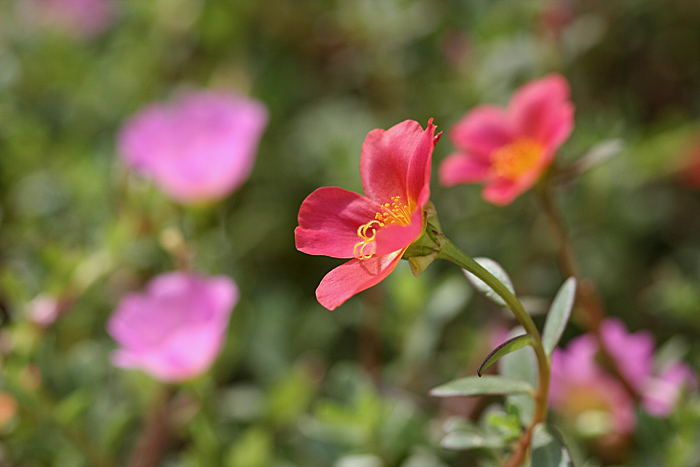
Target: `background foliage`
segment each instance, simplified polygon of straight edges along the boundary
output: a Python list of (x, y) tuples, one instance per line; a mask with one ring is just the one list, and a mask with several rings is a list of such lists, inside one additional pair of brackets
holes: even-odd
[[(296, 252), (292, 233), (303, 197), (319, 186), (334, 185), (361, 192), (358, 165), (361, 145), (367, 132), (413, 118), (424, 125), (431, 116), (443, 131), (479, 102), (503, 104), (522, 82), (558, 70), (570, 80), (577, 126), (560, 154), (560, 164), (570, 164), (601, 140), (621, 139), (624, 151), (558, 187), (557, 194), (583, 274), (598, 284), (610, 315), (621, 317), (631, 329), (651, 328), (660, 344), (670, 339), (696, 370), (700, 364), (700, 194), (677, 176), (690, 155), (698, 150), (700, 102), (700, 4), (694, 1), (351, 0), (126, 0), (115, 2), (116, 18), (108, 30), (90, 39), (25, 24), (16, 14), (20, 1), (0, 1), (0, 298), (2, 303), (0, 406), (0, 465), (49, 466), (124, 465), (160, 389), (144, 374), (116, 369), (108, 361), (114, 346), (103, 325), (123, 294), (141, 288), (152, 276), (176, 268), (168, 240), (181, 235), (191, 250), (195, 269), (208, 274), (229, 274), (239, 285), (242, 297), (233, 314), (224, 351), (210, 373), (178, 389), (172, 400), (171, 432), (161, 465), (253, 467), (407, 467), (472, 465), (474, 453), (441, 449), (444, 422), (451, 416), (479, 417), (490, 400), (430, 398), (429, 389), (457, 376), (472, 375), (492, 346), (490, 331), (511, 324), (491, 303), (473, 292), (463, 274), (451, 265), (436, 263), (417, 280), (404, 262), (384, 283), (357, 296), (332, 314), (317, 304), (313, 292), (323, 275), (340, 261)], [(245, 186), (221, 203), (206, 207), (180, 207), (122, 166), (114, 139), (123, 122), (146, 104), (168, 98), (181, 89), (224, 87), (264, 101), (272, 115), (253, 172)], [(504, 208), (487, 205), (473, 185), (446, 190), (433, 182), (433, 196), (445, 233), (468, 254), (494, 258), (509, 272), (518, 295), (528, 297), (529, 310), (544, 309), (564, 279), (557, 266), (555, 242), (531, 192)], [(700, 401), (695, 397), (667, 421), (645, 416), (622, 459), (611, 460), (584, 440), (573, 440), (574, 455), (590, 466), (611, 461), (627, 465), (694, 466), (700, 451)], [(28, 319), (42, 296), (56, 298), (65, 312), (52, 326), (40, 326)], [(437, 145), (433, 167), (452, 150), (446, 137)], [(582, 332), (574, 320), (565, 333), (565, 341)]]

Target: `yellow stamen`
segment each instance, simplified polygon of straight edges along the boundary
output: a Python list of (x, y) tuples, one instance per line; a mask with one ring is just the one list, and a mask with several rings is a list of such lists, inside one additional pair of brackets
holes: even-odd
[(381, 206), (382, 210), (376, 214), (374, 219), (358, 227), (357, 234), (361, 240), (354, 247), (354, 256), (358, 259), (368, 259), (374, 256), (374, 251), (367, 251), (368, 246), (375, 242), (377, 229), (392, 224), (409, 225), (411, 218), (411, 208), (403, 204), (400, 197), (396, 196), (391, 198), (391, 203), (386, 203)]
[[(375, 241), (376, 237), (376, 228), (375, 224), (379, 227), (384, 227), (383, 223), (377, 220), (373, 220), (358, 227), (357, 234), (362, 240), (354, 246), (354, 256), (358, 259), (367, 259), (373, 256), (374, 252), (365, 253), (365, 249)], [(370, 237), (366, 232), (370, 229), (372, 229)]]
[(543, 149), (542, 145), (528, 138), (522, 138), (498, 149), (492, 153), (492, 167), (494, 172), (501, 177), (513, 180), (518, 178), (531, 169), (538, 159)]

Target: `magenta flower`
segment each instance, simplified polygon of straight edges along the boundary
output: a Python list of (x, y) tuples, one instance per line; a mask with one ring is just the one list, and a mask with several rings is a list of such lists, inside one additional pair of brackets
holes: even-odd
[(686, 389), (696, 391), (698, 387), (697, 377), (690, 367), (684, 363), (680, 362), (671, 365), (661, 370), (660, 374), (647, 381), (645, 385), (642, 404), (645, 410), (650, 414), (659, 417), (664, 417), (669, 415), (675, 408), (683, 390)]
[(387, 130), (377, 129), (369, 133), (362, 147), (360, 169), (365, 196), (336, 187), (322, 187), (310, 194), (303, 202), (298, 215), (299, 226), (295, 230), (296, 249), (308, 254), (352, 259), (327, 273), (316, 290), (317, 300), (329, 310), (333, 310), (354, 295), (380, 282), (395, 268), (408, 246), (423, 234), (425, 221), (424, 208), (430, 197), (431, 155), (438, 138), (431, 120), (424, 131), (418, 122), (407, 120)]
[(71, 35), (79, 37), (93, 37), (103, 32), (113, 23), (115, 16), (115, 6), (113, 0), (22, 0), (19, 4), (19, 13), (27, 23), (33, 26), (54, 28)]
[(625, 378), (642, 397), (642, 405), (647, 412), (653, 415), (663, 417), (671, 413), (684, 387), (691, 388), (697, 387), (697, 383), (694, 373), (685, 363), (677, 362), (655, 371), (654, 358), (655, 345), (653, 335), (647, 331), (628, 332), (625, 326), (620, 320), (609, 318), (601, 323), (600, 333), (605, 348), (615, 361), (618, 368)]
[[(556, 349), (552, 358), (552, 372), (550, 392), (550, 400), (554, 408), (568, 418), (573, 419), (592, 410), (609, 415), (611, 423), (611, 430), (623, 434), (631, 432), (635, 425), (634, 402), (631, 396), (614, 376), (598, 364), (599, 345), (594, 335), (586, 334), (571, 341), (566, 350)], [(656, 372), (654, 368), (654, 343), (652, 335), (646, 331), (629, 333), (622, 322), (612, 317), (602, 321), (600, 328), (601, 338), (606, 349), (615, 362), (616, 367), (641, 398), (642, 405), (648, 413), (660, 417), (669, 415), (675, 407), (683, 388), (697, 388), (697, 378), (685, 363), (675, 363)]]
[(552, 407), (564, 417), (575, 422), (581, 417), (594, 413), (600, 418), (605, 417), (604, 422), (608, 431), (626, 435), (634, 429), (636, 422), (634, 401), (621, 384), (597, 365), (595, 357), (598, 351), (598, 345), (593, 334), (586, 334), (571, 341), (566, 349), (556, 349), (552, 358), (550, 391), (549, 396)]
[(453, 144), (460, 152), (448, 156), (439, 167), (440, 184), (451, 186), (468, 183), (485, 183), (482, 195), (487, 201), (499, 205), (509, 204), (519, 195), (534, 185), (542, 173), (551, 163), (557, 150), (569, 136), (573, 128), (573, 106), (569, 99), (569, 87), (565, 79), (559, 75), (553, 74), (542, 79), (530, 82), (523, 86), (515, 93), (506, 109), (490, 105), (483, 105), (475, 108), (452, 127), (448, 134)]
[(107, 324), (107, 330), (121, 347), (112, 354), (112, 362), (117, 366), (125, 368), (139, 368), (157, 379), (170, 382), (183, 381), (199, 375), (208, 370), (220, 351), (224, 341), (226, 329), (232, 309), (238, 299), (238, 291), (234, 281), (224, 276), (208, 278), (185, 272), (174, 272), (156, 277), (147, 285), (145, 293), (128, 295), (122, 299)]
[(172, 198), (183, 203), (198, 203), (217, 200), (229, 194), (246, 180), (252, 169), (258, 144), (268, 120), (267, 109), (259, 102), (223, 92), (203, 91), (181, 95), (174, 103), (152, 105), (142, 110), (125, 125), (119, 136), (119, 149), (128, 165), (153, 181)]

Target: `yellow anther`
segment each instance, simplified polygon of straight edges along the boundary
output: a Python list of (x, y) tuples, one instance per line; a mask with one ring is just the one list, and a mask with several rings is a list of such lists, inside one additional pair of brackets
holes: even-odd
[(409, 225), (412, 212), (409, 206), (403, 204), (400, 196), (391, 197), (391, 202), (383, 204), (381, 207), (382, 211), (377, 212), (374, 219), (358, 227), (357, 234), (361, 240), (354, 245), (354, 256), (358, 259), (368, 259), (374, 256), (371, 246), (376, 240), (376, 234), (378, 229), (391, 224)]
[(382, 206), (383, 212), (377, 213), (375, 218), (386, 224), (393, 224), (397, 223), (403, 225), (409, 225), (411, 217), (411, 212), (410, 208), (403, 204), (399, 195), (391, 198), (392, 203), (386, 203)]

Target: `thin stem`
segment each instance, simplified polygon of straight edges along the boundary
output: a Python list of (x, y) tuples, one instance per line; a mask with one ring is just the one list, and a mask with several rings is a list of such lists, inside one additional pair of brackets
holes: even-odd
[(174, 392), (174, 388), (164, 384), (159, 387), (144, 420), (141, 430), (129, 456), (127, 463), (128, 467), (155, 467), (159, 462), (163, 452), (166, 446), (169, 434), (169, 414), (168, 403)]
[(596, 332), (605, 314), (602, 303), (599, 297), (595, 286), (590, 280), (582, 280), (565, 225), (555, 205), (550, 185), (546, 179), (540, 186), (539, 197), (542, 207), (549, 221), (551, 229), (558, 244), (558, 253), (561, 270), (566, 277), (575, 277), (579, 285), (576, 294), (586, 314), (586, 320), (588, 328)]
[(507, 465), (514, 467), (520, 465), (524, 461), (530, 442), (532, 431), (536, 425), (546, 420), (547, 410), (547, 400), (550, 378), (550, 363), (543, 346), (539, 332), (532, 319), (514, 294), (500, 281), (473, 259), (467, 255), (446, 238), (444, 238), (442, 247), (438, 253), (438, 257), (452, 262), (471, 273), (483, 281), (502, 298), (528, 334), (532, 336), (532, 345), (538, 362), (538, 386), (534, 397), (535, 407), (532, 421), (530, 425), (523, 433), (519, 441), (518, 446)]
[(600, 331), (600, 325), (606, 314), (604, 305), (596, 286), (591, 280), (581, 277), (576, 259), (571, 246), (565, 225), (555, 204), (548, 178), (540, 185), (539, 196), (542, 207), (549, 220), (551, 229), (559, 246), (559, 260), (563, 274), (568, 277), (576, 277), (578, 285), (576, 292), (576, 298), (585, 314), (583, 321), (586, 327), (595, 337), (599, 347), (603, 363), (622, 385), (626, 391), (634, 400), (639, 401), (641, 397), (638, 390), (633, 386), (621, 371), (616, 361), (607, 348)]

